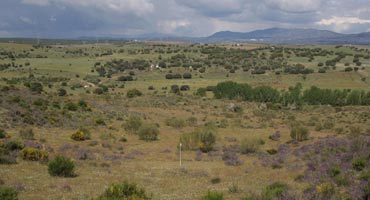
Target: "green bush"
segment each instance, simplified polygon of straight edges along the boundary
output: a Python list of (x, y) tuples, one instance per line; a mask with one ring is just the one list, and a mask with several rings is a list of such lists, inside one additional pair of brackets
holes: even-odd
[(143, 122), (142, 121), (140, 117), (136, 116), (130, 116), (127, 121), (123, 124), (124, 128), (127, 132), (132, 134), (136, 134), (139, 129), (142, 125)]
[(138, 133), (140, 141), (141, 140), (149, 141), (153, 141), (158, 139), (159, 131), (158, 127), (154, 124), (144, 124), (139, 128)]
[(21, 129), (19, 132), (19, 136), (23, 139), (29, 140), (33, 140), (34, 139), (34, 135), (33, 130), (32, 128), (27, 128), (25, 129)]
[(180, 142), (182, 145), (184, 150), (200, 150), (203, 152), (208, 152), (214, 149), (213, 148), (213, 147), (216, 142), (216, 136), (214, 132), (211, 128), (209, 128), (203, 127), (205, 128), (195, 130), (195, 131), (188, 133), (183, 134), (180, 138)]
[(37, 82), (32, 82), (30, 83), (26, 83), (25, 86), (29, 88), (29, 90), (33, 92), (40, 93), (43, 91), (43, 87), (41, 83)]
[(206, 96), (206, 92), (207, 92), (206, 88), (198, 88), (196, 92), (193, 94), (197, 96), (204, 97)]
[(18, 198), (18, 191), (16, 189), (6, 186), (0, 185), (0, 199), (3, 200), (17, 200)]
[(223, 195), (224, 197), (223, 193), (215, 191), (208, 191), (206, 195), (201, 198), (201, 200), (222, 200), (224, 199)]
[(275, 182), (265, 188), (262, 193), (262, 199), (265, 200), (270, 200), (279, 199), (285, 195), (286, 195), (288, 191), (288, 187), (286, 184), (278, 182)]
[(309, 135), (309, 130), (307, 128), (300, 126), (295, 126), (297, 127), (293, 127), (291, 131), (291, 135), (290, 133), (291, 138), (297, 141), (303, 141), (308, 139)]
[(78, 108), (77, 104), (76, 104), (72, 102), (67, 102), (64, 106), (65, 109), (71, 111), (77, 111), (78, 109)]
[(152, 199), (151, 195), (146, 194), (145, 190), (141, 188), (140, 188), (135, 184), (124, 181), (123, 183), (115, 184), (110, 185), (98, 199), (99, 200), (121, 200), (119, 199), (126, 200), (147, 200)]
[(358, 170), (356, 171), (361, 171), (365, 168), (366, 164), (366, 160), (362, 159), (357, 159), (353, 161), (352, 160), (352, 165), (353, 169)]
[(0, 129), (0, 139), (2, 139), (6, 137), (6, 132), (2, 129)]
[(24, 148), (24, 144), (22, 142), (14, 140), (10, 140), (12, 141), (9, 141), (4, 144), (4, 148), (11, 151), (16, 150), (22, 150)]
[(48, 171), (51, 176), (68, 177), (72, 177), (76, 176), (74, 172), (75, 165), (73, 161), (71, 159), (63, 157), (64, 156), (57, 156), (54, 160), (50, 161), (48, 165)]
[(132, 89), (128, 91), (127, 92), (127, 97), (129, 98), (138, 97), (136, 96), (141, 96), (142, 94), (142, 92), (136, 89)]
[(172, 117), (173, 118), (168, 118), (166, 121), (166, 125), (174, 128), (181, 128), (185, 127), (186, 123), (183, 119), (180, 119)]

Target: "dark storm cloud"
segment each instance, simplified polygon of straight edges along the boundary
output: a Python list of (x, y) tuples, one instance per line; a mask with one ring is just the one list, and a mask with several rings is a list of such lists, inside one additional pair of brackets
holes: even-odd
[(370, 31), (370, 4), (368, 0), (245, 0), (129, 0), (17, 0), (0, 0), (0, 36), (27, 36), (32, 37), (36, 35), (46, 37), (108, 36), (131, 35), (159, 32), (171, 34), (193, 36), (205, 36), (220, 30), (247, 31), (263, 28), (276, 27), (301, 28), (315, 28), (328, 29), (344, 33)]

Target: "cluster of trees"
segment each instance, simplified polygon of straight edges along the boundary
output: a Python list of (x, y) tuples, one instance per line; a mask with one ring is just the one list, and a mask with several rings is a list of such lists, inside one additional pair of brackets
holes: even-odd
[(220, 83), (213, 89), (214, 97), (219, 99), (223, 98), (228, 99), (235, 99), (247, 101), (262, 102), (280, 103), (285, 106), (291, 104), (300, 105), (304, 104), (315, 105), (330, 105), (334, 106), (357, 105), (370, 105), (370, 91), (366, 93), (365, 91), (353, 90), (323, 89), (313, 86), (310, 88), (302, 91), (302, 86), (299, 82), (295, 87), (291, 87), (286, 91), (280, 91), (268, 86), (259, 86), (254, 88), (247, 84), (241, 84), (230, 81)]
[(190, 73), (184, 73), (183, 75), (179, 74), (166, 74), (165, 77), (167, 79), (179, 79), (183, 78), (184, 79), (190, 79), (192, 78), (192, 74)]
[(285, 67), (284, 70), (285, 73), (292, 74), (309, 74), (314, 72), (314, 70), (313, 69), (309, 69), (304, 66), (305, 65), (300, 64), (296, 64), (294, 65)]

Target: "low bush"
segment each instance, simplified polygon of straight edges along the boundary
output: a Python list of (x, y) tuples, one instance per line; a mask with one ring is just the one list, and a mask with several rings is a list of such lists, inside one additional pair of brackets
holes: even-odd
[(3, 200), (17, 200), (18, 198), (18, 191), (15, 189), (14, 188), (2, 185), (0, 185), (0, 199)]
[(141, 140), (150, 141), (154, 141), (158, 139), (159, 131), (158, 127), (154, 124), (144, 124), (139, 128), (138, 133), (140, 141)]
[(221, 182), (221, 179), (218, 177), (214, 177), (216, 178), (212, 178), (211, 181), (212, 184), (217, 184)]
[(147, 200), (152, 199), (151, 195), (146, 194), (145, 190), (141, 188), (138, 187), (137, 184), (130, 183), (126, 181), (122, 182), (124, 183), (114, 184), (110, 185), (98, 199), (99, 200), (117, 200), (121, 199), (130, 200)]
[(207, 194), (202, 197), (201, 200), (222, 200), (224, 199), (223, 195), (224, 197), (223, 193), (215, 191), (208, 191)]
[(71, 139), (77, 141), (82, 141), (90, 139), (90, 133), (87, 131), (81, 130), (79, 130), (75, 132), (71, 135)]
[(171, 88), (171, 92), (177, 94), (181, 93), (180, 92), (180, 87), (177, 85), (172, 85)]
[(216, 141), (216, 137), (214, 131), (206, 127), (202, 129), (198, 129), (192, 132), (183, 134), (180, 138), (180, 144), (181, 142), (185, 150), (200, 150), (203, 152), (208, 152), (212, 150), (214, 145)]
[(182, 128), (186, 126), (186, 122), (182, 119), (178, 119), (178, 118), (173, 117), (171, 118), (166, 119), (166, 125), (174, 128)]
[(59, 90), (58, 88), (57, 94), (58, 92), (58, 96), (66, 96), (67, 95), (67, 91), (65, 89), (61, 88)]
[(2, 129), (0, 129), (0, 139), (2, 139), (6, 137), (6, 132)]
[(4, 148), (10, 151), (17, 150), (22, 150), (24, 148), (24, 144), (22, 142), (14, 140), (12, 140), (7, 142), (3, 145), (4, 147)]
[(76, 176), (74, 170), (75, 166), (74, 162), (70, 159), (62, 156), (57, 156), (54, 160), (50, 161), (48, 165), (48, 171), (51, 176), (68, 177), (72, 177)]
[(354, 159), (356, 160), (352, 161), (352, 165), (353, 169), (355, 169), (357, 171), (361, 171), (365, 168), (366, 164), (366, 160), (362, 159)]
[(307, 128), (300, 126), (296, 126), (291, 129), (291, 135), (290, 133), (291, 138), (297, 141), (303, 141), (308, 139), (309, 135), (309, 130)]
[(137, 97), (138, 96), (142, 96), (142, 92), (136, 89), (132, 89), (128, 91), (127, 92), (126, 96), (129, 98)]
[(262, 195), (262, 199), (267, 200), (281, 199), (283, 197), (288, 193), (288, 186), (285, 184), (280, 182), (276, 182), (269, 185), (263, 190)]
[(143, 122), (142, 121), (140, 117), (136, 116), (130, 116), (127, 121), (123, 124), (123, 126), (125, 130), (126, 131), (131, 134), (136, 134), (139, 129), (142, 125)]
[(24, 149), (20, 151), (20, 157), (21, 155), (22, 159), (32, 161), (47, 161), (48, 159), (48, 155), (49, 155), (47, 150), (43, 149), (34, 148), (30, 147), (25, 147)]
[(193, 94), (197, 96), (204, 97), (206, 96), (206, 92), (207, 92), (206, 88), (198, 88), (196, 92)]
[(192, 78), (192, 74), (190, 73), (185, 73), (181, 76), (185, 79), (191, 79)]
[(248, 139), (246, 138), (242, 140), (240, 145), (241, 153), (246, 154), (250, 153), (254, 153), (258, 151), (260, 146), (262, 145), (261, 139), (255, 139), (257, 138)]
[(65, 109), (71, 111), (77, 111), (78, 109), (78, 105), (72, 102), (67, 102), (64, 106)]

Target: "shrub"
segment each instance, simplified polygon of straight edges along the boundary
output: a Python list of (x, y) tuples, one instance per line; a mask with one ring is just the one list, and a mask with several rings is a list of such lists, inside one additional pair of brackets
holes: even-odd
[(139, 129), (142, 125), (142, 121), (140, 117), (136, 116), (130, 116), (127, 121), (123, 124), (124, 128), (127, 132), (132, 134), (136, 134)]
[(157, 126), (153, 124), (145, 124), (141, 126), (138, 131), (139, 138), (140, 140), (151, 141), (157, 140), (159, 138), (157, 138), (159, 134), (159, 130)]
[(131, 75), (129, 76), (122, 76), (118, 77), (117, 81), (133, 81), (134, 80), (132, 76)]
[(195, 91), (194, 95), (202, 97), (205, 97), (206, 95), (206, 90), (207, 92), (206, 88), (198, 88), (196, 92)]
[(243, 162), (238, 158), (237, 153), (233, 151), (227, 150), (226, 152), (225, 150), (222, 156), (223, 162), (224, 160), (225, 165), (232, 166), (238, 166), (243, 164)]
[(127, 90), (127, 95), (125, 95), (129, 98), (137, 97), (138, 96), (142, 96), (142, 92), (136, 89), (132, 89), (128, 91)]
[(10, 140), (12, 141), (9, 141), (4, 144), (4, 148), (11, 151), (16, 150), (20, 150), (24, 148), (24, 144), (19, 141), (14, 140)]
[(0, 139), (2, 139), (6, 137), (6, 132), (4, 130), (0, 129)]
[(365, 168), (366, 164), (366, 161), (363, 159), (357, 159), (353, 161), (352, 164), (353, 169), (355, 169), (357, 171), (361, 171)]
[(21, 155), (22, 159), (32, 161), (47, 161), (48, 159), (48, 151), (44, 149), (41, 149), (29, 147), (25, 147), (24, 149), (20, 151), (20, 157)]
[(297, 141), (303, 141), (308, 139), (309, 135), (309, 130), (307, 128), (300, 126), (296, 126), (298, 127), (293, 127), (291, 131), (291, 135), (290, 133), (291, 138)]
[(70, 177), (74, 177), (75, 175), (74, 171), (75, 165), (73, 161), (71, 159), (63, 157), (64, 156), (58, 156), (48, 164), (48, 171), (51, 176)]
[(200, 145), (199, 149), (203, 152), (208, 152), (214, 149), (213, 148), (213, 147), (216, 141), (216, 137), (214, 133), (210, 131), (205, 131), (207, 132), (203, 132), (200, 136)]
[(286, 195), (288, 191), (288, 187), (286, 184), (278, 182), (275, 182), (265, 188), (262, 193), (262, 199), (266, 200), (270, 200), (279, 199)]
[(205, 128), (201, 129), (198, 129), (192, 132), (183, 134), (180, 138), (180, 144), (181, 142), (185, 150), (200, 150), (203, 152), (208, 152), (212, 150), (214, 145), (216, 141), (216, 137), (214, 132), (212, 130)]
[(182, 77), (185, 79), (191, 79), (192, 78), (192, 74), (190, 73), (184, 73)]
[(25, 129), (21, 129), (19, 132), (19, 136), (23, 139), (29, 140), (33, 140), (34, 139), (34, 135), (33, 130), (32, 128), (27, 128)]
[(98, 118), (100, 119), (96, 119), (95, 121), (96, 125), (101, 125), (102, 126), (107, 124), (105, 123), (104, 119)]
[(208, 191), (206, 195), (201, 198), (201, 200), (222, 200), (224, 199), (223, 194), (223, 193), (215, 191)]
[(182, 85), (180, 88), (181, 91), (186, 91), (190, 90), (190, 89), (189, 85)]
[(130, 200), (145, 200), (152, 199), (151, 195), (147, 195), (144, 189), (140, 188), (135, 184), (124, 181), (123, 183), (115, 184), (110, 185), (105, 191), (98, 199), (101, 200), (125, 199)]
[(167, 124), (165, 125), (175, 128), (181, 128), (185, 127), (186, 124), (184, 120), (176, 118), (168, 118), (165, 123)]
[(232, 184), (232, 185), (228, 187), (229, 194), (230, 193), (238, 193), (242, 190), (235, 184)]
[(241, 148), (241, 153), (245, 154), (250, 153), (254, 153), (258, 151), (261, 144), (261, 140), (256, 138), (250, 139), (249, 139), (246, 138), (241, 141), (240, 150)]
[(335, 186), (331, 183), (326, 182), (322, 183), (316, 186), (316, 191), (323, 197), (325, 197), (322, 199), (329, 199), (334, 195), (335, 191)]
[(41, 83), (37, 82), (30, 82), (32, 83), (28, 83), (24, 84), (29, 88), (29, 90), (33, 92), (40, 93), (43, 91), (43, 87)]
[(171, 92), (177, 94), (181, 93), (180, 92), (180, 89), (178, 85), (172, 85), (171, 88)]
[(318, 71), (318, 73), (326, 73), (326, 70), (324, 68), (320, 68)]
[(71, 102), (67, 102), (64, 106), (64, 108), (70, 111), (77, 111), (78, 109), (78, 107), (75, 103)]
[(15, 189), (7, 186), (1, 185), (0, 186), (0, 199), (3, 200), (17, 200), (18, 198), (18, 191)]
[(172, 79), (173, 78), (172, 74), (166, 74), (165, 77), (167, 79)]
[(90, 139), (90, 135), (88, 131), (87, 132), (82, 130), (79, 130), (75, 132), (71, 135), (71, 139), (77, 141), (82, 141)]
[(59, 89), (58, 90), (57, 94), (58, 92), (58, 96), (64, 96), (68, 93), (67, 92), (65, 89), (61, 88)]
[(211, 181), (212, 184), (217, 184), (221, 182), (221, 179), (218, 177), (214, 177), (216, 178), (212, 178)]

